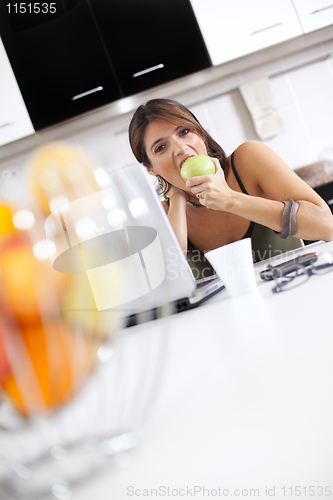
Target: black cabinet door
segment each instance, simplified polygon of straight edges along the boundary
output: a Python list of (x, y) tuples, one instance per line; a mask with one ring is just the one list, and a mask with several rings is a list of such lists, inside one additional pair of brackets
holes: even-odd
[(333, 182), (329, 182), (331, 183), (325, 184), (314, 189), (324, 200), (328, 205), (333, 213)]
[(189, 0), (49, 0), (20, 3), (15, 0), (0, 0), (0, 34), (35, 130), (39, 130), (112, 102), (122, 97), (135, 94), (209, 67), (211, 62)]
[(123, 91), (126, 96), (160, 85), (209, 67), (211, 62), (191, 5), (189, 0), (89, 0), (102, 36), (111, 58), (121, 86)]
[[(60, 0), (41, 2), (28, 1), (25, 6), (31, 5), (29, 10), (24, 13), (16, 11), (21, 4), (12, 0), (0, 0), (0, 34), (34, 127), (38, 130), (88, 111), (120, 98), (122, 94), (108, 54), (99, 35), (99, 31), (86, 0)], [(39, 6), (40, 10), (43, 4), (45, 12), (37, 12)]]

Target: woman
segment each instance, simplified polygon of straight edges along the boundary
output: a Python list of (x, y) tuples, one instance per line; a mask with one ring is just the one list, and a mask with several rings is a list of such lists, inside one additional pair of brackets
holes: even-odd
[[(139, 107), (132, 118), (129, 129), (130, 144), (136, 159), (147, 168), (148, 173), (157, 177), (165, 195), (164, 207), (184, 253), (187, 257), (189, 244), (202, 253), (246, 237), (251, 237), (255, 262), (303, 245), (300, 239), (329, 241), (333, 239), (333, 217), (326, 203), (305, 183), (267, 146), (257, 141), (248, 141), (239, 146), (229, 157), (202, 127), (192, 113), (178, 102), (166, 99), (154, 99)], [(193, 155), (205, 155), (210, 157), (215, 165), (215, 175), (195, 176), (184, 182), (179, 172), (184, 161)]]

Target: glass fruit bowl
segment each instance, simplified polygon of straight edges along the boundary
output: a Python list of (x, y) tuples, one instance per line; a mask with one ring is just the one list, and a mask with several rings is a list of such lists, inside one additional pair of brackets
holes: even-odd
[[(0, 500), (37, 498), (48, 493), (61, 500), (70, 499), (72, 487), (88, 477), (96, 470), (128, 460), (128, 455), (140, 440), (155, 395), (162, 370), (166, 338), (165, 334), (150, 335), (143, 329), (134, 333), (125, 326), (121, 311), (123, 291), (129, 285), (124, 281), (121, 258), (128, 243), (125, 236), (117, 234), (117, 240), (110, 238), (119, 221), (119, 210), (111, 189), (107, 189), (105, 173), (96, 170), (92, 161), (70, 144), (54, 142), (35, 151), (28, 166), (20, 173), (7, 171), (0, 181)], [(94, 278), (93, 272), (105, 264), (105, 278), (102, 285)], [(118, 193), (117, 198), (125, 196), (128, 203), (128, 194)]]

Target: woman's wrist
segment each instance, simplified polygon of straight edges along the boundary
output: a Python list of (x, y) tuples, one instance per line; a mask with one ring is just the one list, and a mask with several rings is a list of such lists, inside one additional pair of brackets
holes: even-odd
[(167, 196), (169, 200), (170, 206), (171, 204), (176, 205), (185, 205), (187, 200), (186, 193), (183, 191), (179, 189), (172, 189), (168, 194), (167, 192)]
[(241, 193), (229, 189), (228, 193), (223, 197), (223, 207), (220, 209), (222, 210), (229, 213), (237, 214), (246, 200), (245, 196), (248, 196)]

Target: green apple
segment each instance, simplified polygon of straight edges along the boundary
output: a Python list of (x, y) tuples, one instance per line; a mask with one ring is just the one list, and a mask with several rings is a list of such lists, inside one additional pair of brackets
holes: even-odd
[(191, 157), (184, 162), (182, 166), (180, 172), (182, 177), (186, 182), (190, 178), (194, 176), (206, 175), (210, 175), (215, 174), (215, 166), (212, 160), (206, 156), (202, 155), (198, 155)]

